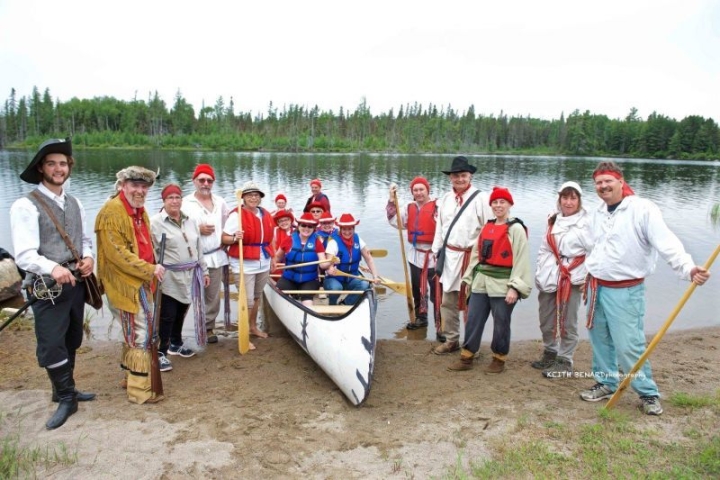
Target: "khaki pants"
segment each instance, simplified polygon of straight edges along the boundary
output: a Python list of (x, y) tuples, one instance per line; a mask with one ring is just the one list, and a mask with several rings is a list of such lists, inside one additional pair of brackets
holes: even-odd
[(442, 296), (441, 311), (443, 333), (446, 337), (448, 343), (453, 342), (459, 342), (460, 338), (460, 312), (458, 307), (459, 291), (452, 291), (450, 292), (443, 292)]

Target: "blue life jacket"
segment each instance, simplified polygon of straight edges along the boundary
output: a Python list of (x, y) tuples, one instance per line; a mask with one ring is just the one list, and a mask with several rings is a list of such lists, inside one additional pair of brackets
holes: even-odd
[[(335, 267), (346, 273), (354, 275), (360, 275), (359, 265), (362, 258), (358, 234), (356, 232), (353, 236), (353, 246), (351, 250), (348, 249), (339, 232), (333, 232), (332, 237), (338, 246), (338, 252), (337, 256), (340, 261)], [(353, 279), (346, 277), (339, 276), (335, 277), (331, 277), (343, 283), (347, 283)]]
[[(319, 259), (316, 249), (316, 243), (317, 235), (315, 232), (310, 235), (304, 247), (301, 245), (299, 233), (295, 231), (292, 235), (292, 247), (285, 257), (285, 261), (286, 265), (293, 265), (303, 263), (318, 261)], [(318, 265), (311, 265), (297, 268), (287, 269), (283, 271), (282, 277), (297, 283), (302, 283), (318, 279)]]
[(320, 237), (325, 248), (327, 248), (328, 241), (332, 234), (321, 230), (317, 230), (316, 232), (319, 237)]

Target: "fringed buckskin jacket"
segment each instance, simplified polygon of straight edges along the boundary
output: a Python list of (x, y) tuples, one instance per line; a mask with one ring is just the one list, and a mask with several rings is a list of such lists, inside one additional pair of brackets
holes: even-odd
[[(132, 218), (128, 214), (119, 194), (107, 202), (98, 213), (95, 223), (95, 230), (97, 237), (98, 261), (98, 275), (104, 286), (107, 297), (112, 306), (118, 309), (133, 313), (138, 313), (140, 309), (139, 290), (143, 283), (149, 282), (153, 279), (155, 266), (141, 259), (138, 255), (139, 249)], [(150, 222), (148, 214), (144, 211), (143, 220), (150, 233)], [(152, 238), (146, 240), (151, 242)]]

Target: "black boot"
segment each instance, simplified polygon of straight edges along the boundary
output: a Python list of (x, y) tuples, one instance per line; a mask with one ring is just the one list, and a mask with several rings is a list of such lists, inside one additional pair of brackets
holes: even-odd
[(72, 369), (69, 362), (57, 368), (46, 369), (54, 389), (57, 393), (59, 400), (58, 408), (51, 418), (46, 423), (46, 429), (54, 429), (62, 426), (71, 415), (77, 412), (78, 406), (75, 390), (75, 386), (73, 378)]
[[(76, 397), (79, 402), (90, 401), (94, 400), (97, 394), (88, 392), (83, 392), (75, 390)], [(74, 379), (75, 357), (75, 352), (69, 354), (68, 361), (71, 367)], [(59, 400), (54, 384), (53, 384), (52, 395), (52, 401), (58, 404)]]

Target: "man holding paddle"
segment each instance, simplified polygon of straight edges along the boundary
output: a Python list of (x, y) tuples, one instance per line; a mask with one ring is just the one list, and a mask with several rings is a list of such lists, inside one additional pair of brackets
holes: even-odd
[[(596, 192), (603, 201), (591, 214), (590, 228), (592, 245), (585, 261), (589, 273), (586, 287), (589, 336), (593, 351), (593, 373), (597, 382), (594, 386), (580, 393), (581, 399), (592, 402), (610, 398), (617, 389), (621, 379), (618, 367), (624, 372), (630, 372), (645, 350), (646, 342), (644, 331), (645, 299), (644, 279), (654, 271), (658, 253), (681, 278), (703, 285), (711, 274), (703, 267), (695, 265), (690, 255), (686, 253), (680, 241), (667, 226), (658, 207), (647, 199), (639, 198), (625, 182), (622, 171), (613, 161), (600, 163), (593, 174)], [(630, 384), (640, 397), (640, 407), (646, 415), (659, 415), (663, 413), (657, 385), (653, 379), (649, 362), (645, 362)]]
[(156, 261), (152, 240), (150, 220), (144, 206), (149, 188), (155, 183), (156, 172), (137, 166), (129, 166), (116, 174), (119, 189), (115, 196), (106, 202), (97, 214), (95, 225), (98, 253), (98, 275), (103, 284), (113, 318), (122, 326), (124, 341), (121, 363), (126, 372), (125, 385), (129, 401), (137, 404), (154, 403), (164, 399), (158, 368), (150, 368), (158, 365), (158, 358), (153, 358), (153, 345), (156, 341), (157, 327), (154, 323), (155, 289), (152, 284), (153, 280), (162, 281), (166, 269)]
[[(411, 330), (428, 327), (428, 295), (433, 304), (433, 317), (436, 330), (436, 337), (438, 341), (444, 342), (445, 338), (442, 333), (440, 305), (436, 300), (436, 291), (433, 287), (436, 261), (431, 249), (436, 230), (437, 214), (436, 200), (430, 197), (430, 185), (426, 178), (419, 176), (410, 181), (410, 190), (414, 200), (403, 207), (396, 206), (394, 200), (397, 196), (397, 184), (390, 184), (390, 197), (386, 206), (387, 221), (395, 228), (402, 228), (407, 230), (407, 253), (416, 321), (407, 323), (406, 329)], [(398, 209), (400, 213), (400, 222), (397, 221)]]
[[(69, 417), (78, 410), (78, 401), (94, 400), (96, 394), (79, 392), (75, 387), (74, 373), (76, 350), (81, 346), (83, 334), (85, 283), (78, 280), (93, 273), (94, 264), (91, 239), (87, 232), (85, 211), (80, 201), (66, 192), (64, 185), (70, 176), (74, 163), (70, 139), (45, 141), (20, 178), (27, 183), (38, 185), (36, 190), (14, 202), (10, 210), (11, 230), (17, 266), (28, 272), (27, 282), (41, 276), (52, 278), (61, 288), (60, 296), (51, 300), (32, 303), (37, 343), (36, 353), (39, 366), (45, 368), (52, 385), (53, 401), (58, 403), (58, 409), (46, 423), (46, 429), (54, 429), (64, 424)], [(77, 263), (73, 254), (53, 222), (45, 212), (43, 204), (48, 206), (56, 217), (64, 219), (66, 233), (83, 258)]]

